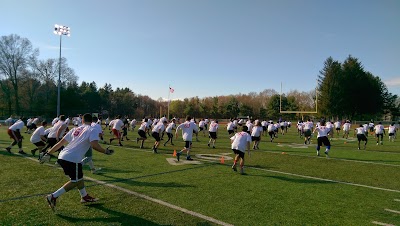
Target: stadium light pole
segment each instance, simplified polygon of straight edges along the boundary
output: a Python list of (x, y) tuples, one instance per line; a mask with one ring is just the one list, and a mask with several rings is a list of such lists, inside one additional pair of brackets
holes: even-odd
[(66, 26), (55, 24), (54, 34), (58, 35), (60, 36), (60, 40), (59, 57), (59, 69), (58, 86), (57, 105), (57, 118), (60, 114), (60, 95), (61, 77), (61, 50), (62, 36), (65, 35), (69, 37), (70, 35), (70, 28)]

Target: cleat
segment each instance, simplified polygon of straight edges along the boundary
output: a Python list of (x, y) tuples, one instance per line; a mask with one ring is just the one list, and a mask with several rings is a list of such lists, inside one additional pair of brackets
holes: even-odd
[(92, 170), (91, 169), (92, 174), (97, 174), (101, 173), (100, 170), (101, 172), (102, 168), (96, 168)]
[(180, 157), (181, 153), (179, 152), (177, 152), (176, 155), (178, 162), (180, 159)]
[(240, 174), (242, 175), (246, 174), (244, 172), (244, 169), (242, 167), (240, 170)]
[(31, 149), (31, 153), (34, 158), (35, 156), (36, 150), (33, 149), (32, 151)]
[(210, 143), (206, 144), (209, 146), (207, 147), (210, 147)]
[(317, 152), (317, 156), (320, 156), (320, 154), (318, 150)]
[(6, 151), (11, 154), (11, 149), (12, 148), (8, 147), (7, 146)]
[(213, 149), (215, 149), (215, 146), (213, 146)]
[(22, 150), (18, 151), (19, 155), (20, 154), (26, 155), (28, 153), (26, 153)]
[(119, 146), (123, 146), (122, 143), (119, 143)]
[(157, 149), (153, 148), (153, 152), (154, 154), (158, 154)]
[(46, 199), (49, 205), (49, 206), (53, 211), (53, 212), (55, 211), (56, 203), (57, 198), (54, 198), (52, 194), (50, 194), (46, 196)]
[(171, 143), (172, 146), (175, 146), (173, 145), (175, 144)]
[(166, 143), (164, 143), (163, 146), (166, 146)]
[(131, 139), (127, 138), (125, 139), (128, 141)]
[(80, 202), (83, 203), (96, 202), (99, 200), (96, 198), (92, 197), (88, 195), (84, 196), (86, 197), (82, 197)]
[(186, 160), (190, 161), (194, 161), (193, 160), (189, 155), (186, 159)]
[(237, 172), (237, 168), (236, 165), (232, 165), (232, 170), (236, 172)]
[(358, 150), (360, 150), (360, 147), (358, 147)]
[(109, 141), (110, 146), (113, 139), (110, 138)]

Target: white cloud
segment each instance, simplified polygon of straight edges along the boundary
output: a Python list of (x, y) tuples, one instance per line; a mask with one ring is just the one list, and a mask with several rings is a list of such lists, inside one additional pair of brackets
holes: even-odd
[(388, 86), (395, 87), (400, 86), (400, 77), (396, 77), (398, 78), (393, 78), (389, 80), (386, 80), (384, 83)]

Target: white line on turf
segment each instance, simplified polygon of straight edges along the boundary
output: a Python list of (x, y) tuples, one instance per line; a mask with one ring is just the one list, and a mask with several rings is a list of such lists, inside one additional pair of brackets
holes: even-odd
[[(106, 182), (95, 179), (90, 177), (84, 176), (85, 180), (86, 179), (105, 186), (116, 189), (129, 194), (142, 198), (146, 200), (151, 201), (170, 208), (180, 211), (193, 216), (196, 217), (212, 222), (219, 225), (228, 226), (233, 226), (233, 225), (213, 218), (193, 211), (174, 205), (158, 199), (153, 198), (149, 196), (132, 191)], [(38, 160), (27, 156), (21, 155), (27, 159), (37, 162), (38, 162)], [(54, 167), (54, 164), (45, 163), (46, 165)]]
[(400, 202), (400, 199), (394, 199), (394, 201)]
[(388, 226), (394, 226), (396, 225), (388, 224), (376, 221), (373, 221), (372, 223), (377, 225)]
[(393, 213), (400, 214), (400, 211), (388, 209), (385, 209), (385, 211), (392, 212)]
[(153, 198), (149, 196), (132, 191), (115, 185), (113, 184), (109, 184), (103, 181), (88, 177), (85, 177), (85, 179), (116, 189), (135, 196), (148, 200), (173, 209), (180, 211), (199, 218), (221, 225), (226, 226), (232, 226), (234, 225), (224, 222), (220, 221), (211, 217), (206, 216), (202, 214), (192, 211), (186, 209), (166, 202), (158, 199)]

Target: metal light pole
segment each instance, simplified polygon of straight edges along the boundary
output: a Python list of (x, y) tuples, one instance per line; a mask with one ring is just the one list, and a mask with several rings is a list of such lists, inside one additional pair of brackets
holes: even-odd
[(60, 37), (60, 42), (59, 61), (59, 72), (58, 83), (58, 87), (57, 106), (57, 116), (61, 115), (60, 114), (60, 95), (61, 77), (61, 51), (62, 35), (70, 36), (70, 28), (66, 26), (60, 25), (55, 24), (54, 34), (59, 35)]

